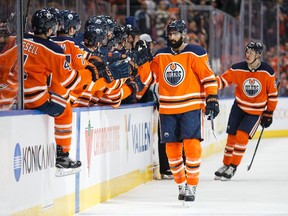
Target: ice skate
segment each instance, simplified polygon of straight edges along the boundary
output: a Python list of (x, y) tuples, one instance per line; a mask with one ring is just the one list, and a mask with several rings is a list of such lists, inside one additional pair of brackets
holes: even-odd
[(56, 164), (56, 171), (55, 175), (56, 177), (60, 177), (70, 175), (75, 174), (81, 171), (81, 161), (74, 161), (70, 159), (68, 151), (67, 153), (64, 153), (62, 147), (57, 145), (57, 149)]
[(174, 178), (172, 172), (170, 170), (166, 170), (165, 172), (161, 174), (161, 179), (170, 180)]
[(214, 180), (221, 180), (222, 177), (225, 172), (229, 167), (229, 166), (224, 165), (222, 166), (214, 173), (215, 175)]
[(196, 187), (197, 186), (186, 185), (185, 190), (184, 202), (183, 205), (189, 207), (195, 199)]
[(234, 175), (237, 169), (237, 166), (230, 165), (228, 169), (224, 172), (222, 177), (221, 180), (222, 181), (227, 181), (231, 180), (231, 179)]
[(184, 200), (185, 194), (186, 184), (181, 184), (183, 185), (178, 185), (179, 192), (178, 199), (179, 200), (181, 201)]

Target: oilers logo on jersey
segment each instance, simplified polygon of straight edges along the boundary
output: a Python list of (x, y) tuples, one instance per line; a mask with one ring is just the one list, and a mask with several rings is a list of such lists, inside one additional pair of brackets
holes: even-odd
[(246, 79), (243, 83), (243, 91), (247, 97), (256, 97), (261, 91), (262, 85), (261, 87), (261, 82), (258, 80), (254, 78), (250, 78)]
[(164, 78), (167, 83), (172, 86), (178, 86), (183, 80), (185, 76), (185, 72), (183, 66), (176, 62), (170, 62), (172, 63), (168, 64), (164, 71)]

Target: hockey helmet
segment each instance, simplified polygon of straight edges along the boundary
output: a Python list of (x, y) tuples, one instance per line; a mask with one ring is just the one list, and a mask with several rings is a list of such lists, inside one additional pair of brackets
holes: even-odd
[(96, 26), (94, 27), (99, 28), (101, 29), (107, 34), (109, 30), (109, 27), (107, 22), (103, 19), (98, 16), (94, 16), (90, 17), (86, 22), (85, 25), (85, 29), (86, 29), (91, 25)]
[(182, 33), (186, 33), (187, 31), (187, 27), (185, 21), (181, 19), (177, 20), (170, 21), (168, 25), (167, 26), (167, 33), (169, 33), (171, 31), (176, 31)]
[(79, 16), (75, 11), (67, 10), (63, 10), (62, 9), (61, 14), (64, 20), (64, 26), (61, 28), (60, 28), (59, 32), (67, 34), (69, 33), (69, 29), (72, 27), (77, 31), (79, 31), (81, 27), (81, 21)]
[(57, 28), (57, 20), (56, 18), (49, 10), (45, 9), (40, 9), (42, 10), (38, 10), (33, 14), (31, 22), (34, 33), (39, 34), (46, 34), (50, 28), (51, 29), (52, 29), (54, 33), (56, 26)]
[(109, 30), (109, 31), (113, 31), (113, 30), (117, 23), (116, 22), (111, 16), (105, 15), (98, 15), (100, 16), (96, 16), (107, 23)]
[(245, 51), (247, 51), (249, 49), (254, 50), (256, 53), (261, 54), (262, 54), (263, 50), (263, 46), (260, 42), (256, 42), (252, 41), (251, 42), (250, 41), (246, 47)]
[(57, 8), (52, 7), (48, 7), (47, 10), (51, 11), (49, 12), (51, 13), (55, 16), (59, 25), (60, 26), (64, 26), (64, 19), (61, 13), (61, 11)]
[(104, 32), (101, 28), (97, 28), (97, 26), (93, 25), (89, 25), (85, 31), (84, 34), (85, 45), (92, 46), (96, 46), (98, 42), (102, 43), (102, 41), (106, 39), (106, 32)]
[(125, 27), (123, 25), (117, 24), (116, 24), (113, 31), (115, 42), (118, 43), (122, 41), (122, 39), (126, 38), (127, 36), (125, 31)]

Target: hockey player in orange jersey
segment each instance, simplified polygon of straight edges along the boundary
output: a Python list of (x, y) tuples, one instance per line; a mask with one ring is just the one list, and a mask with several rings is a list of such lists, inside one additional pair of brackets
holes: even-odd
[[(50, 40), (48, 39), (55, 30), (56, 32), (56, 20), (55, 16), (45, 9), (35, 11), (32, 17), (32, 27), (34, 34), (25, 34), (23, 42), (24, 60), (24, 103), (26, 109), (36, 109), (42, 111), (50, 116), (54, 117), (54, 131), (57, 148), (56, 163), (56, 176), (63, 176), (79, 172), (81, 168), (81, 162), (71, 160), (69, 156), (69, 151), (71, 146), (72, 132), (72, 109), (69, 100), (69, 90), (71, 90), (77, 79), (77, 71), (71, 69), (62, 48)], [(57, 76), (57, 79), (53, 79), (53, 76)]]
[(80, 96), (89, 86), (93, 82), (99, 79), (99, 74), (97, 68), (92, 64), (85, 59), (85, 51), (81, 50), (78, 44), (73, 38), (78, 30), (80, 29), (81, 25), (80, 17), (75, 11), (65, 10), (61, 10), (57, 13), (57, 11), (53, 8), (49, 8), (50, 11), (54, 11), (58, 14), (60, 26), (57, 32), (57, 36), (51, 38), (52, 40), (63, 48), (64, 52), (69, 58), (69, 63), (71, 67), (79, 72), (79, 77), (80, 77), (79, 81), (75, 87), (70, 93), (70, 101), (73, 106), (77, 106), (81, 103), (88, 105), (90, 98), (84, 98), (80, 101), (78, 100)]
[[(202, 147), (200, 143), (203, 139), (203, 129), (204, 115), (203, 111), (213, 119), (219, 114), (219, 108), (217, 92), (218, 87), (215, 76), (209, 65), (207, 52), (200, 46), (185, 43), (187, 29), (185, 21), (180, 19), (172, 21), (168, 24), (167, 29), (168, 46), (157, 51), (151, 63), (151, 70), (156, 74), (156, 81), (159, 85), (159, 101), (160, 129), (161, 143), (166, 143), (166, 151), (171, 171), (179, 188), (179, 194), (178, 199), (190, 203), (195, 200), (195, 194), (199, 179)], [(184, 166), (184, 161), (182, 156), (183, 148), (186, 160)], [(206, 101), (206, 109), (205, 106), (205, 99)]]
[(233, 177), (244, 154), (248, 143), (248, 140), (252, 138), (260, 123), (262, 127), (266, 128), (270, 126), (272, 122), (273, 112), (276, 107), (278, 94), (275, 79), (275, 74), (272, 68), (266, 63), (260, 60), (263, 49), (263, 45), (259, 42), (255, 42), (251, 41), (246, 47), (245, 52), (245, 61), (234, 64), (224, 73), (218, 76), (217, 79), (219, 89), (222, 89), (227, 86), (232, 84), (236, 84), (235, 95), (235, 100), (230, 113), (227, 129), (228, 136), (223, 159), (223, 165), (215, 173), (215, 180), (229, 180)]
[[(107, 67), (111, 72), (118, 70), (118, 74), (122, 74), (121, 77), (115, 76), (117, 73), (114, 73), (114, 79), (116, 77), (120, 78), (117, 86), (115, 85), (114, 89), (110, 88), (100, 92), (99, 91), (94, 94), (91, 100), (91, 103), (102, 105), (109, 105), (115, 108), (119, 107), (123, 100), (128, 103), (136, 102), (136, 94), (142, 92), (144, 95), (145, 90), (143, 90), (144, 86), (138, 72), (143, 66), (146, 62), (149, 64), (149, 58), (148, 51), (144, 53), (145, 49), (144, 47), (141, 51), (133, 52), (133, 57), (131, 52), (128, 56), (128, 51), (124, 49), (120, 50), (115, 48), (118, 42), (123, 40), (124, 33), (124, 28), (120, 30), (122, 30), (122, 34), (114, 34), (113, 39), (109, 42), (113, 45), (113, 49), (108, 52), (107, 59)], [(130, 71), (129, 76), (125, 76), (125, 71), (121, 69), (125, 64), (129, 64)], [(126, 98), (129, 98), (129, 100), (125, 101)], [(90, 23), (91, 27), (94, 25)], [(115, 25), (114, 30), (117, 29)], [(143, 77), (147, 80), (149, 78)], [(131, 75), (131, 69), (133, 70)], [(120, 38), (115, 38), (118, 36)], [(150, 73), (150, 70), (147, 71)], [(114, 66), (116, 63), (116, 67)]]
[[(152, 59), (152, 55), (150, 50), (146, 41), (139, 39), (140, 33), (139, 29), (134, 26), (130, 25), (126, 25), (125, 30), (127, 37), (127, 43), (125, 43), (125, 51), (121, 56), (125, 56), (126, 60), (128, 59), (132, 69), (132, 73), (130, 77), (126, 79), (124, 84), (121, 87), (120, 91), (121, 95), (120, 96), (119, 101), (123, 103), (135, 103), (141, 100), (141, 99), (146, 92), (150, 85), (153, 81), (153, 77), (150, 68), (150, 62)], [(121, 54), (121, 50), (115, 50), (113, 55), (118, 53), (118, 55)], [(129, 44), (129, 46), (126, 45)]]
[[(98, 104), (99, 105), (110, 105), (114, 106), (119, 104), (119, 100), (115, 101), (115, 100), (105, 96), (115, 90), (119, 93), (119, 89), (123, 83), (122, 78), (125, 80), (130, 76), (131, 72), (130, 66), (127, 62), (123, 62), (117, 61), (112, 63), (108, 65), (102, 60), (104, 60), (95, 53), (102, 45), (107, 39), (107, 33), (105, 29), (100, 29), (106, 25), (99, 25), (103, 22), (99, 19), (93, 17), (86, 22), (84, 35), (83, 36), (83, 41), (81, 44), (81, 48), (84, 49), (86, 59), (96, 67), (99, 73), (99, 79), (95, 83), (91, 83), (78, 99), (80, 105), (85, 105), (84, 98), (89, 103), (85, 106)], [(117, 93), (116, 97), (119, 97)]]

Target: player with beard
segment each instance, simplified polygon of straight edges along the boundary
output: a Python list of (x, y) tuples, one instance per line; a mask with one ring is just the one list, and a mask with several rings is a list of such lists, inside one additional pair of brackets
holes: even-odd
[[(157, 51), (151, 63), (151, 70), (156, 74), (156, 81), (159, 85), (159, 98), (160, 130), (160, 135), (161, 143), (166, 143), (166, 151), (171, 171), (175, 181), (178, 185), (179, 191), (178, 199), (190, 203), (195, 200), (195, 194), (198, 183), (200, 170), (202, 148), (200, 142), (203, 141), (203, 131), (204, 113), (214, 119), (219, 114), (219, 108), (217, 92), (218, 87), (215, 76), (209, 65), (207, 52), (201, 46), (185, 43), (187, 28), (184, 20), (179, 19), (170, 22), (167, 27), (167, 38), (168, 46)], [(184, 152), (185, 164), (183, 159), (182, 152)]]

